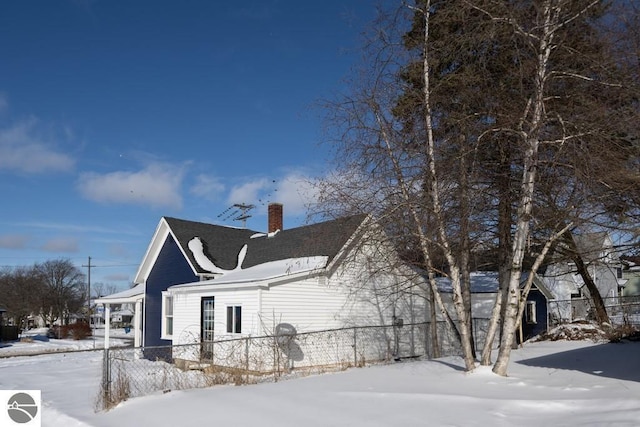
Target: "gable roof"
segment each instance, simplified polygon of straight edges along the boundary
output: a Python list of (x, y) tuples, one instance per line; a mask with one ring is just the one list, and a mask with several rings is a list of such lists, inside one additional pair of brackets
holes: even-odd
[(210, 224), (168, 217), (163, 217), (171, 231), (182, 251), (193, 267), (196, 274), (203, 274), (208, 273), (203, 267), (199, 265), (193, 253), (188, 246), (189, 242), (195, 237), (199, 237), (203, 243), (205, 255), (217, 266), (223, 269), (228, 270), (235, 268), (237, 261), (238, 253), (251, 236), (257, 233), (256, 231)]
[(584, 260), (588, 262), (596, 261), (603, 257), (611, 251), (611, 243), (610, 238), (607, 232), (593, 232), (591, 233), (579, 234), (574, 236), (574, 240), (578, 251)]
[[(154, 235), (136, 276), (136, 284), (145, 280), (165, 239), (171, 234), (196, 275), (209, 275), (213, 274), (198, 262), (198, 256), (190, 249), (189, 244), (194, 238), (200, 238), (204, 255), (218, 268), (229, 271), (239, 267), (245, 269), (269, 262), (287, 259), (323, 256), (327, 258), (327, 265), (335, 258), (367, 217), (365, 213), (336, 219), (268, 234), (246, 229), (235, 228), (169, 217), (162, 218)], [(241, 265), (238, 266), (239, 255), (245, 244), (247, 249)]]
[(243, 268), (249, 268), (267, 262), (293, 258), (302, 258), (320, 256), (327, 256), (327, 263), (330, 263), (353, 235), (365, 219), (367, 215), (356, 215), (281, 231), (270, 237), (265, 235), (251, 239), (248, 243), (248, 249), (246, 257), (242, 265)]

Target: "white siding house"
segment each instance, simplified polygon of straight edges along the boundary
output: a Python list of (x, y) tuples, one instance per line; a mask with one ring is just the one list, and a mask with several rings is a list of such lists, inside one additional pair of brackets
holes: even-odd
[[(203, 341), (275, 335), (283, 324), (301, 333), (356, 326), (391, 325), (398, 317), (408, 324), (426, 321), (425, 300), (417, 296), (421, 285), (414, 281), (415, 292), (401, 292), (399, 288), (402, 275), (400, 271), (384, 272), (382, 267), (372, 274), (370, 267), (379, 253), (379, 246), (375, 250), (365, 245), (347, 245), (330, 261), (328, 256), (320, 256), (280, 260), (230, 272), (219, 278), (172, 286), (164, 294), (165, 301), (172, 306), (166, 311), (171, 313), (172, 333), (162, 338), (171, 339), (174, 345), (199, 343)], [(213, 306), (212, 332), (207, 330), (210, 319), (205, 320), (204, 307), (206, 303)], [(202, 357), (198, 352), (183, 352), (179, 356), (195, 360)], [(402, 280), (403, 290), (411, 279)]]

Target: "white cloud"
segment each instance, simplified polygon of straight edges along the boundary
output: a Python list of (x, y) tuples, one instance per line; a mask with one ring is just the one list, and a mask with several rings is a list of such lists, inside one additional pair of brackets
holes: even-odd
[(120, 235), (124, 234), (133, 235), (140, 235), (139, 231), (133, 228), (122, 225), (115, 231), (113, 228), (90, 225), (85, 225), (66, 223), (45, 222), (30, 221), (26, 222), (10, 222), (2, 223), (12, 227), (17, 227), (36, 228), (56, 230), (64, 232), (83, 233), (115, 234)]
[(119, 273), (115, 273), (113, 274), (105, 275), (103, 280), (110, 281), (130, 282), (130, 276), (127, 274), (122, 273), (118, 274)]
[(59, 237), (48, 240), (41, 248), (42, 250), (50, 252), (58, 252), (75, 253), (79, 251), (78, 244), (78, 240), (74, 238), (68, 237)]
[[(19, 122), (8, 128), (0, 129), (0, 169), (29, 173), (39, 173), (69, 171), (74, 167), (75, 162), (72, 157), (57, 150), (39, 135), (37, 127), (38, 123), (36, 119), (30, 119)], [(0, 110), (2, 107), (2, 100), (0, 96)]]
[(284, 204), (287, 214), (296, 215), (306, 214), (308, 205), (314, 203), (317, 199), (317, 190), (310, 181), (310, 178), (297, 173), (293, 173), (282, 178), (277, 187), (277, 195), (273, 201)]
[(190, 191), (193, 195), (210, 201), (214, 201), (219, 199), (220, 195), (224, 192), (225, 188), (224, 184), (217, 178), (201, 174), (196, 177), (196, 183), (192, 187)]
[(265, 178), (260, 178), (255, 180), (244, 183), (244, 184), (233, 187), (228, 197), (228, 202), (231, 204), (239, 203), (254, 204), (261, 199), (262, 194), (269, 188), (269, 181)]
[(9, 249), (25, 249), (29, 240), (29, 236), (17, 234), (13, 234), (11, 235), (4, 235), (0, 236), (0, 248)]
[(299, 171), (289, 171), (287, 174), (275, 180), (264, 178), (259, 178), (233, 187), (229, 195), (228, 200), (228, 204), (242, 203), (258, 205), (258, 208), (266, 210), (266, 206), (270, 203), (276, 202), (284, 204), (285, 215), (296, 216), (307, 214), (307, 206), (317, 201), (317, 189), (312, 183), (312, 178)]
[(112, 203), (135, 204), (156, 207), (181, 208), (182, 204), (181, 186), (184, 175), (184, 168), (162, 163), (154, 163), (139, 171), (132, 172), (126, 171), (120, 171), (103, 174), (93, 173), (85, 173), (80, 176), (78, 183), (78, 189), (83, 196), (90, 200), (102, 203)]

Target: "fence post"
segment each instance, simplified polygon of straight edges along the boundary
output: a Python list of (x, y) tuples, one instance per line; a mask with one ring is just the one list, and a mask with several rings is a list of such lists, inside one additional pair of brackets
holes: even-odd
[(110, 404), (110, 385), (111, 381), (110, 358), (110, 352), (109, 348), (105, 348), (103, 352), (102, 382), (101, 387), (102, 385), (103, 405), (103, 409), (107, 409)]
[(357, 329), (355, 326), (353, 329), (353, 339), (354, 359), (354, 367), (357, 367), (358, 365), (357, 354)]
[(250, 365), (249, 360), (249, 338), (248, 336), (245, 340), (245, 363), (246, 361), (245, 368), (245, 383), (248, 383), (249, 379), (249, 369)]

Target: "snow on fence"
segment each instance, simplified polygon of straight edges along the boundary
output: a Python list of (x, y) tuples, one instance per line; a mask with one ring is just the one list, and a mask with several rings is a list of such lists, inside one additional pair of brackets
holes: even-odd
[[(414, 357), (428, 357), (460, 354), (459, 346), (443, 321), (436, 324), (439, 344), (437, 352), (433, 347), (432, 339), (433, 329), (429, 323), (358, 327), (274, 336), (247, 337), (175, 346), (132, 348), (114, 348), (105, 350), (101, 388), (102, 404), (104, 410), (128, 398), (173, 390), (205, 387), (221, 384), (245, 384), (278, 380), (298, 376), (320, 373)], [(474, 330), (478, 343), (482, 343), (487, 323), (487, 319), (474, 319)]]

